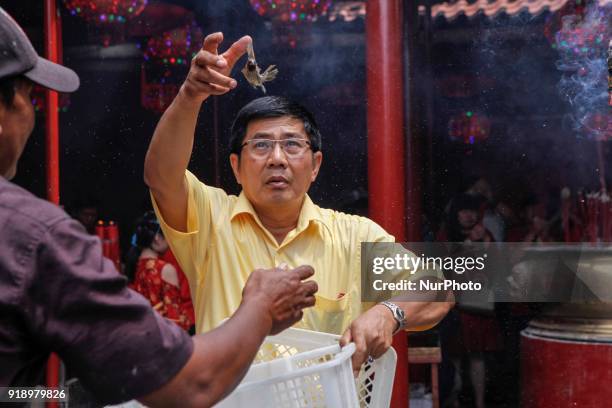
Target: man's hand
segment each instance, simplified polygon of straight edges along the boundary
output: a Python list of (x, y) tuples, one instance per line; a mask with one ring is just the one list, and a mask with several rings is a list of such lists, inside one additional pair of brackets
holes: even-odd
[(252, 39), (248, 36), (244, 36), (234, 43), (223, 53), (219, 55), (218, 48), (223, 40), (223, 35), (220, 31), (207, 36), (204, 40), (202, 48), (192, 60), (190, 70), (186, 79), (181, 88), (181, 92), (188, 97), (196, 100), (200, 103), (211, 95), (221, 95), (236, 87), (237, 83), (234, 79), (229, 76), (235, 64), (246, 51), (248, 44), (252, 43)]
[(315, 302), (314, 294), (319, 290), (315, 281), (302, 281), (314, 275), (314, 269), (310, 266), (301, 266), (295, 269), (278, 268), (270, 269), (258, 269), (252, 272), (247, 281), (243, 290), (243, 302), (253, 302), (254, 307), (260, 307), (263, 313), (267, 313), (271, 321), (271, 334), (277, 334), (301, 320), (303, 313), (302, 309), (313, 306)]
[(344, 346), (351, 342), (355, 342), (356, 350), (352, 357), (352, 364), (354, 376), (357, 377), (363, 363), (370, 357), (377, 358), (381, 356), (391, 347), (393, 334), (398, 324), (394, 318), (392, 313), (386, 306), (380, 305), (376, 305), (353, 321), (349, 327), (342, 336), (340, 340), (340, 345)]
[(211, 331), (193, 337), (194, 347), (192, 355), (186, 365), (164, 386), (139, 399), (146, 405), (164, 407), (172, 406), (199, 407), (210, 407), (229, 394), (240, 382), (247, 371), (266, 336), (281, 331), (298, 321), (302, 315), (302, 308), (314, 305), (314, 293), (318, 290), (315, 281), (302, 282), (315, 273), (311, 266), (303, 266), (292, 270), (287, 268), (261, 269), (252, 272), (244, 287), (242, 303), (230, 319)]

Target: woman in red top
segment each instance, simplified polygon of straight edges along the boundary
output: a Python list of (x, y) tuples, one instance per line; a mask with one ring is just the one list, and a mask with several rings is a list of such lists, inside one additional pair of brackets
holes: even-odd
[[(448, 402), (448, 406), (459, 406), (458, 395), (462, 387), (461, 368), (461, 358), (464, 353), (468, 355), (470, 380), (474, 394), (474, 407), (479, 408), (485, 408), (486, 369), (485, 364), (485, 354), (501, 350), (503, 344), (499, 325), (493, 314), (493, 310), (484, 310), (470, 309), (458, 301), (458, 310), (449, 315), (447, 330), (456, 330), (457, 332), (446, 333), (446, 341), (447, 353), (453, 355), (452, 360), (455, 367), (455, 385)], [(476, 242), (485, 243), (494, 241), (493, 235), (484, 226), (482, 222), (486, 201), (482, 196), (463, 193), (455, 197), (450, 204), (447, 223), (444, 229), (438, 235), (438, 241), (459, 242)], [(455, 334), (460, 334), (460, 343), (455, 340)], [(448, 341), (451, 337), (455, 342)], [(455, 320), (451, 321), (454, 314)]]
[(178, 271), (172, 264), (162, 259), (161, 255), (168, 251), (168, 245), (164, 237), (154, 213), (148, 211), (137, 223), (136, 229), (132, 239), (132, 247), (128, 255), (127, 274), (131, 281), (130, 287), (144, 296), (161, 315), (174, 322), (186, 330), (190, 329), (194, 325), (193, 314), (186, 307), (181, 295), (181, 286)]
[(195, 334), (195, 315), (188, 281), (178, 262), (170, 249), (168, 249), (160, 258), (172, 265), (176, 268), (179, 282), (181, 305), (182, 309), (187, 316), (189, 321), (191, 321), (193, 325), (189, 330), (190, 334)]

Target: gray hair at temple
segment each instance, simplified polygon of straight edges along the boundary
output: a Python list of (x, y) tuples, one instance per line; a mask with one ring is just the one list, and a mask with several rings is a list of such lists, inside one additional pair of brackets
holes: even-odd
[(250, 122), (257, 119), (282, 117), (287, 116), (302, 120), (311, 144), (311, 151), (316, 152), (321, 150), (321, 134), (312, 114), (306, 108), (299, 104), (282, 97), (276, 96), (267, 96), (253, 100), (243, 107), (238, 113), (231, 127), (230, 146), (230, 152), (240, 156), (241, 148), (246, 132), (247, 127)]

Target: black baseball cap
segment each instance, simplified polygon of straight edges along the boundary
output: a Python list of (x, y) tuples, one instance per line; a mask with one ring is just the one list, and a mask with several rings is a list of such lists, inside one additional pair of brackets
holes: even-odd
[(39, 85), (61, 92), (72, 92), (78, 89), (80, 82), (76, 73), (70, 69), (50, 61), (39, 56), (24, 32), (14, 19), (0, 7), (0, 79), (19, 75), (23, 75)]

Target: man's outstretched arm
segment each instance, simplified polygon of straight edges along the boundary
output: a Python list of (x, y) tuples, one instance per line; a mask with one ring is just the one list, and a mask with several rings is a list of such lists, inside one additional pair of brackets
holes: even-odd
[(312, 281), (302, 282), (315, 273), (311, 267), (303, 266), (293, 270), (275, 269), (254, 271), (245, 285), (242, 304), (233, 316), (225, 324), (214, 330), (194, 337), (194, 352), (185, 366), (170, 382), (160, 389), (141, 399), (147, 405), (153, 407), (209, 407), (227, 395), (235, 388), (246, 373), (262, 342), (267, 335), (278, 333), (300, 320), (303, 314), (302, 308), (313, 306), (315, 301), (314, 294), (317, 290), (317, 284)]
[[(307, 280), (315, 274), (311, 266), (302, 266), (292, 270), (278, 268), (253, 271), (244, 285), (240, 307), (227, 322), (211, 332), (190, 337), (182, 329), (153, 310), (148, 300), (127, 287), (127, 281), (102, 254), (100, 239), (86, 233), (81, 225), (53, 207), (52, 217), (59, 220), (46, 229), (40, 224), (33, 224), (31, 235), (16, 235), (15, 256), (10, 260), (16, 265), (24, 264), (11, 277), (16, 277), (13, 291), (8, 293), (19, 301), (25, 333), (40, 344), (40, 356), (47, 350), (55, 351), (94, 396), (104, 403), (117, 403), (136, 398), (151, 406), (209, 407), (232, 390), (244, 375), (265, 336), (278, 333), (302, 319), (302, 309), (314, 305), (317, 283)], [(24, 217), (16, 217), (6, 224), (6, 231), (13, 231), (24, 222)], [(27, 252), (37, 256), (24, 263), (24, 251), (31, 242), (38, 242), (37, 247)]]
[(223, 33), (217, 32), (206, 37), (202, 48), (192, 60), (188, 75), (174, 100), (162, 116), (156, 128), (145, 158), (144, 178), (152, 193), (167, 224), (178, 231), (186, 231), (188, 189), (184, 176), (192, 153), (196, 124), (201, 105), (209, 96), (226, 94), (237, 85), (236, 81), (229, 76), (233, 67), (239, 58), (246, 52), (247, 46), (252, 40), (247, 36), (241, 38), (222, 54), (218, 54), (218, 48), (223, 39)]
[(138, 399), (149, 407), (208, 407), (217, 402), (235, 388), (243, 377), (270, 328), (271, 324), (264, 314), (253, 305), (243, 305), (236, 312), (234, 317), (218, 328), (204, 334), (193, 336), (193, 354), (186, 364), (168, 384), (146, 396)]

